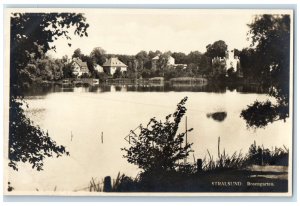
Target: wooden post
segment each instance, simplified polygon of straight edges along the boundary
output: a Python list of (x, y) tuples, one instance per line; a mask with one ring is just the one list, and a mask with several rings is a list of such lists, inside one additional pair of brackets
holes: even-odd
[(197, 173), (203, 172), (202, 171), (202, 163), (203, 165), (202, 159), (197, 159)]
[(195, 164), (196, 164), (195, 156), (193, 152), (194, 165)]
[(220, 135), (218, 138), (218, 156), (220, 159)]
[(71, 142), (73, 138), (72, 130), (71, 133)]
[(186, 122), (185, 126), (186, 132), (185, 130), (186, 134), (186, 147), (187, 145), (187, 139), (188, 141), (187, 137), (188, 139), (187, 132), (188, 132), (187, 127), (187, 115), (186, 117)]
[(101, 141), (103, 145), (103, 132), (101, 132)]
[(264, 153), (264, 146), (262, 144), (262, 148), (260, 149), (262, 149), (261, 160), (261, 164), (263, 167), (264, 161), (263, 157)]
[(103, 191), (106, 192), (111, 192), (112, 191), (111, 178), (110, 176), (106, 176), (104, 180), (104, 186)]

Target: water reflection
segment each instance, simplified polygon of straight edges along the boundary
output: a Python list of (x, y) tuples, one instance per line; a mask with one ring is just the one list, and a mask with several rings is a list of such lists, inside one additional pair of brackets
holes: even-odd
[(192, 84), (167, 83), (155, 84), (152, 83), (150, 84), (104, 84), (96, 86), (71, 86), (49, 85), (47, 86), (43, 85), (39, 85), (33, 86), (25, 92), (25, 95), (28, 96), (45, 95), (49, 93), (64, 92), (91, 92), (95, 93), (110, 92), (169, 92), (173, 91), (178, 92), (202, 92), (223, 93), (235, 91), (239, 93), (267, 93), (267, 90), (260, 87), (256, 85), (250, 85), (244, 84), (240, 85), (230, 84), (232, 85), (216, 84), (209, 84), (205, 85), (201, 84)]
[(219, 122), (223, 122), (227, 116), (227, 112), (216, 112), (214, 113), (207, 113), (207, 118), (211, 118), (216, 121)]

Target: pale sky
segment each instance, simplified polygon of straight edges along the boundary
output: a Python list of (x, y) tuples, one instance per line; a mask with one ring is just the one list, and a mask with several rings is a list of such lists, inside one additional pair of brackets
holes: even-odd
[[(231, 49), (235, 48), (240, 49), (250, 46), (250, 42), (246, 40), (249, 29), (247, 24), (251, 23), (255, 14), (267, 13), (263, 10), (200, 10), (193, 9), (185, 10), (171, 9), (173, 10), (157, 9), (134, 9), (130, 10), (126, 9), (86, 9), (81, 11), (85, 16), (90, 26), (88, 30), (89, 37), (81, 37), (73, 36), (70, 42), (73, 46), (69, 47), (65, 39), (60, 39), (55, 42), (57, 49), (57, 53), (49, 52), (52, 56), (61, 58), (64, 54), (70, 57), (75, 49), (80, 48), (82, 52), (88, 56), (94, 47), (102, 47), (107, 53), (120, 54), (135, 54), (142, 50), (148, 51), (150, 50), (154, 51), (159, 50), (163, 52), (167, 51), (188, 53), (197, 50), (205, 53), (207, 45), (219, 40), (224, 40)], [(272, 13), (275, 13), (273, 9)]]

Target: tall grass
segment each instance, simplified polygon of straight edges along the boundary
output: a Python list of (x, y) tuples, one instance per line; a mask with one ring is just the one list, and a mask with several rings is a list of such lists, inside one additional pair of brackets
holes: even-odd
[(240, 169), (244, 167), (245, 167), (246, 163), (247, 157), (244, 157), (242, 153), (240, 151), (239, 153), (235, 152), (231, 155), (227, 154), (225, 150), (225, 148), (221, 154), (220, 150), (220, 136), (218, 139), (218, 157), (215, 161), (214, 158), (210, 153), (208, 149), (207, 151), (209, 159), (204, 158), (203, 163), (203, 171), (209, 171), (225, 169)]
[(262, 146), (257, 146), (255, 140), (254, 143), (250, 146), (248, 154), (247, 163), (247, 164), (251, 165), (255, 164), (256, 165), (279, 165), (288, 166), (289, 153), (289, 149), (288, 149), (284, 146), (281, 148), (275, 147), (275, 149), (271, 150), (267, 148), (264, 148), (263, 144)]
[(104, 180), (101, 181), (103, 182), (97, 181), (97, 183), (95, 178), (94, 180), (93, 176), (90, 182), (89, 187), (88, 187), (90, 192), (102, 192), (103, 190)]
[[(104, 179), (97, 181), (96, 178), (91, 177), (93, 178), (91, 179), (88, 187), (87, 187), (90, 192), (103, 192), (104, 190)], [(112, 180), (112, 191), (115, 191), (120, 185), (123, 180), (124, 180), (125, 176), (123, 173), (121, 176), (120, 172), (119, 172), (116, 178)]]
[(244, 155), (240, 152), (235, 152), (231, 155), (227, 154), (224, 148), (223, 153), (220, 153), (220, 136), (218, 139), (218, 156), (215, 160), (208, 150), (207, 151), (208, 155), (208, 159), (204, 158), (203, 161), (203, 171), (212, 171), (226, 169), (243, 169), (248, 166), (255, 165), (277, 165), (288, 166), (289, 150), (284, 146), (281, 148), (275, 147), (275, 149), (271, 150), (267, 148), (265, 149), (263, 145), (261, 146), (257, 146), (255, 141), (250, 147), (248, 153)]
[[(159, 184), (162, 187), (167, 187), (171, 185), (180, 182), (190, 184), (200, 178), (204, 178), (205, 180), (207, 174), (214, 173), (220, 175), (224, 171), (237, 171), (244, 172), (250, 166), (255, 165), (282, 165), (287, 166), (288, 164), (289, 150), (284, 146), (281, 148), (275, 147), (275, 149), (266, 149), (262, 146), (257, 146), (255, 141), (249, 148), (248, 153), (244, 154), (240, 152), (235, 152), (231, 155), (227, 154), (225, 148), (221, 153), (220, 140), (220, 136), (218, 139), (218, 154), (216, 158), (207, 150), (208, 157), (202, 160), (202, 173), (197, 170), (197, 166), (195, 156), (193, 165), (185, 161), (182, 163), (178, 163), (176, 171), (169, 171), (164, 174), (141, 172), (135, 179), (119, 173), (116, 178), (112, 180), (112, 184), (111, 191), (115, 192), (134, 191), (145, 191), (152, 190), (156, 191), (155, 189)], [(88, 188), (90, 192), (103, 192), (104, 188), (104, 180), (98, 182), (93, 177)]]

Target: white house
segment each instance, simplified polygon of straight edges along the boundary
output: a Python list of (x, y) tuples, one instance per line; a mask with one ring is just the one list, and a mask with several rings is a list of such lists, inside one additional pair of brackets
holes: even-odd
[[(154, 59), (153, 57), (151, 61), (152, 63), (152, 67), (153, 69), (157, 69), (157, 61), (159, 60), (160, 56), (161, 55), (158, 55), (154, 57)], [(172, 56), (168, 56), (167, 66), (176, 66), (175, 61), (175, 60)]]
[[(167, 65), (175, 65), (175, 60), (172, 56), (168, 56), (168, 60)], [(156, 56), (151, 60), (157, 61), (159, 59), (160, 55), (158, 55)]]
[(237, 72), (239, 65), (240, 61), (238, 57), (239, 56), (234, 56), (234, 50), (229, 50), (231, 51), (227, 51), (226, 58), (226, 68), (227, 70), (231, 68), (233, 68), (234, 72)]
[(104, 71), (103, 67), (97, 64), (94, 65), (94, 70), (100, 73), (104, 72)]
[(73, 71), (72, 73), (76, 76), (79, 77), (83, 75), (84, 74), (85, 74), (89, 75), (89, 71), (88, 68), (87, 63), (82, 61), (82, 60), (78, 58), (74, 58), (72, 61)]
[(126, 72), (127, 70), (127, 65), (126, 65), (122, 62), (116, 57), (112, 57), (106, 61), (103, 65), (103, 67), (104, 71), (112, 75), (116, 72), (117, 69), (120, 69), (121, 72)]

